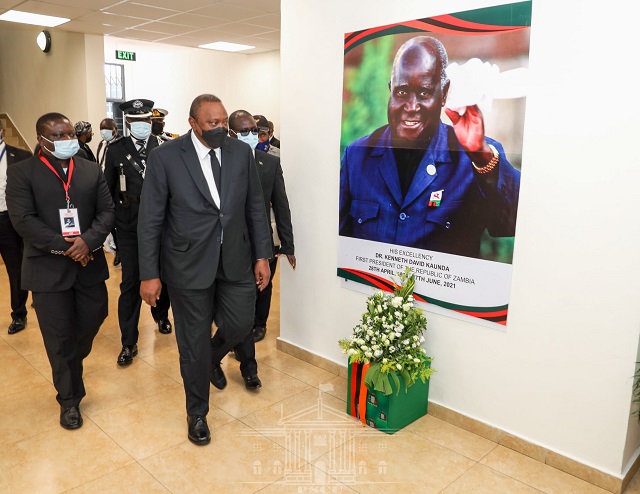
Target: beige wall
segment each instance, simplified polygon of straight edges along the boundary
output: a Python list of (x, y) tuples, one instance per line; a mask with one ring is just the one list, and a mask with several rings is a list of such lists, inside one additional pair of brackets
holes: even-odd
[[(640, 312), (640, 264), (637, 259), (640, 246), (639, 198), (640, 160), (632, 148), (640, 129), (635, 113), (636, 65), (622, 47), (637, 46), (634, 16), (620, 16), (612, 5), (576, 9), (573, 2), (533, 2), (530, 63), (531, 85), (526, 107), (522, 175), (508, 327), (502, 332), (429, 312), (426, 348), (437, 371), (430, 383), (430, 400), (620, 478), (638, 451), (640, 429), (636, 417), (630, 417), (632, 378), (637, 358)], [(375, 26), (495, 5), (493, 0), (407, 0), (391, 4), (386, 0), (326, 0), (322, 2), (282, 1), (282, 135), (286, 144), (282, 151), (295, 235), (297, 271), (281, 262), (281, 338), (294, 345), (346, 366), (347, 358), (341, 352), (336, 341), (351, 334), (364, 309), (365, 295), (342, 288), (336, 273), (344, 33)], [(300, 108), (315, 122), (322, 122), (321, 135), (300, 124)], [(599, 91), (610, 78), (605, 67), (615, 68), (615, 91)]]
[[(254, 55), (245, 55), (124, 39), (108, 36), (104, 40), (104, 62), (124, 65), (125, 99), (141, 98), (152, 99), (156, 106), (168, 110), (169, 114), (165, 119), (167, 131), (182, 134), (189, 130), (188, 113), (192, 100), (201, 93), (213, 93), (221, 99), (228, 113), (241, 108), (254, 114), (261, 113), (274, 122), (278, 129), (280, 118), (280, 63), (278, 51)], [(125, 61), (115, 60), (115, 50), (132, 51), (136, 53), (136, 61)]]
[(103, 117), (105, 100), (102, 64), (102, 37), (63, 32), (52, 29), (52, 50), (47, 54), (41, 52), (35, 41), (40, 29), (36, 27), (5, 23), (0, 27), (0, 109), (9, 115), (32, 149), (36, 143), (35, 123), (38, 117), (47, 112), (55, 111), (63, 113), (73, 122), (80, 120), (90, 121), (96, 128)]

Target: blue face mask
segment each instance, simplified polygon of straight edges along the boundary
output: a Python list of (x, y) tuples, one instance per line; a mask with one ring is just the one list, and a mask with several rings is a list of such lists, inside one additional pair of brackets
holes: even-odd
[(79, 148), (79, 144), (77, 139), (70, 139), (54, 141), (49, 140), (43, 136), (41, 137), (50, 143), (54, 144), (54, 149), (53, 151), (46, 149), (55, 157), (62, 160), (66, 160), (72, 157), (78, 152)]
[(238, 133), (237, 136), (238, 140), (239, 140), (248, 144), (252, 149), (256, 149), (257, 144), (258, 146), (259, 140), (258, 135), (251, 132), (249, 132), (248, 135), (244, 136), (243, 135)]
[(266, 152), (268, 152), (267, 151), (269, 147), (269, 142), (268, 140), (264, 142), (259, 142), (256, 147), (256, 149)]
[(102, 138), (107, 142), (113, 139), (113, 131), (110, 129), (101, 129), (100, 132)]
[(130, 132), (136, 139), (140, 139), (144, 140), (148, 138), (151, 133), (151, 123), (145, 122), (135, 121), (130, 123)]

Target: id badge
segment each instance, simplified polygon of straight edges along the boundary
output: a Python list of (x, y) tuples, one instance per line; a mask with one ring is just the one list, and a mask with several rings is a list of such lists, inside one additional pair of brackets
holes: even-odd
[(70, 209), (59, 209), (61, 225), (61, 229), (63, 237), (77, 236), (81, 234), (78, 212), (78, 210), (74, 208)]
[(122, 174), (119, 175), (120, 183), (120, 191), (122, 192), (126, 192), (126, 176)]

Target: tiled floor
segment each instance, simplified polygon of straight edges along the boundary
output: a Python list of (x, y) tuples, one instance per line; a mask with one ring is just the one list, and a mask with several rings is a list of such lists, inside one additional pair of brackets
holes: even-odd
[[(345, 413), (346, 380), (277, 350), (275, 342), (279, 332), (279, 294), (277, 277), (274, 302), (266, 339), (256, 345), (263, 388), (256, 393), (245, 390), (235, 359), (226, 357), (223, 366), (230, 384), (223, 392), (212, 388), (209, 421), (212, 431), (212, 443), (204, 448), (192, 445), (188, 439), (175, 335), (159, 335), (146, 307), (142, 307), (140, 353), (129, 368), (119, 368), (115, 363), (120, 347), (116, 311), (120, 270), (114, 267), (109, 281), (110, 315), (96, 338), (93, 351), (85, 363), (86, 399), (80, 404), (85, 420), (82, 429), (68, 432), (59, 426), (59, 411), (51, 381), (51, 374), (34, 312), (30, 309), (28, 329), (10, 337), (6, 331), (9, 321), (8, 283), (3, 265), (0, 277), (0, 493), (177, 493), (367, 493), (517, 494), (522, 493), (594, 494), (607, 492), (588, 483), (428, 415), (392, 436), (364, 427)], [(627, 494), (640, 494), (640, 477), (628, 487)]]

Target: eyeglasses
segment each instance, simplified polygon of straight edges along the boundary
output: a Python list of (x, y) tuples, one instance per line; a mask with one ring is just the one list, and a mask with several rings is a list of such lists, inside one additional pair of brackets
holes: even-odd
[(241, 135), (245, 137), (249, 135), (250, 133), (254, 135), (258, 135), (259, 131), (257, 127), (255, 127), (251, 129), (245, 129), (238, 131), (236, 131), (232, 129), (229, 130), (234, 133), (236, 136)]

